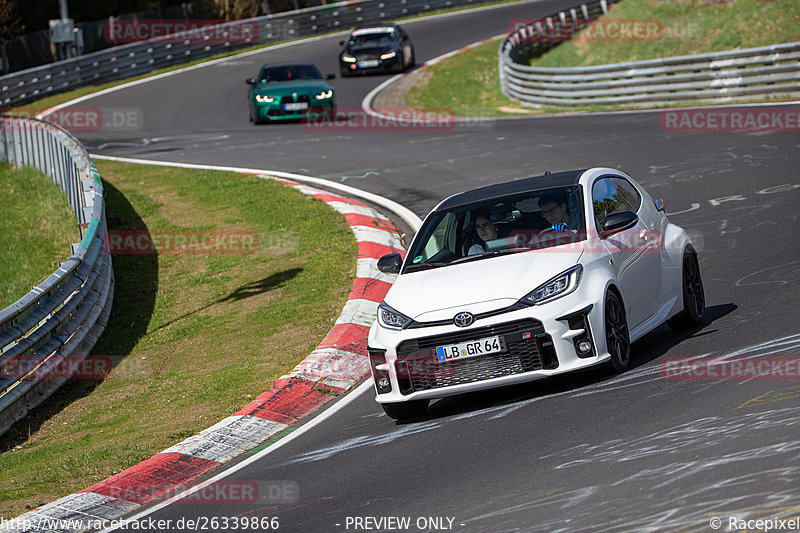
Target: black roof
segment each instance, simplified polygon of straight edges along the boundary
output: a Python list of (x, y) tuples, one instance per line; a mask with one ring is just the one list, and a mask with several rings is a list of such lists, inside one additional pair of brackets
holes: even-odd
[(577, 185), (581, 176), (587, 169), (560, 172), (527, 178), (482, 187), (454, 195), (448, 198), (439, 206), (437, 210), (449, 209), (482, 201), (505, 197), (505, 196), (537, 190)]

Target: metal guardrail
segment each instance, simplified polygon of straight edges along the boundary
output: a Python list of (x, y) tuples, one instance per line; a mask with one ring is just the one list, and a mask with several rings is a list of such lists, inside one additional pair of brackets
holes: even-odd
[[(0, 435), (31, 409), (45, 400), (70, 378), (70, 368), (87, 355), (96, 343), (107, 323), (113, 298), (113, 274), (108, 246), (103, 188), (98, 171), (80, 142), (60, 127), (35, 119), (0, 114), (0, 160), (5, 160), (14, 166), (32, 166), (49, 175), (64, 192), (83, 231), (81, 243), (72, 244), (71, 257), (45, 280), (12, 305), (0, 311)], [(70, 365), (64, 365), (65, 358), (69, 358)]]
[[(546, 68), (519, 64), (543, 48), (554, 46), (546, 39), (547, 27), (528, 25), (518, 29), (502, 41), (498, 52), (501, 87), (504, 94), (526, 106), (535, 107), (546, 105), (578, 107), (587, 105), (670, 104), (685, 102), (716, 103), (734, 100), (760, 99), (767, 95), (800, 96), (800, 42), (737, 50), (586, 67)], [(553, 25), (586, 23), (595, 14), (606, 11), (605, 2), (596, 2), (560, 14), (549, 21)]]
[[(359, 24), (381, 22), (430, 12), (437, 9), (489, 3), (497, 0), (349, 0), (327, 5), (232, 22), (215, 26), (220, 32), (208, 30), (214, 37), (205, 42), (194, 42), (170, 36), (114, 47), (83, 56), (13, 73), (0, 78), (0, 107), (7, 108), (86, 85), (99, 84), (142, 74), (158, 69), (257, 44), (275, 43), (291, 39), (344, 30)], [(256, 25), (258, 32), (249, 32)]]

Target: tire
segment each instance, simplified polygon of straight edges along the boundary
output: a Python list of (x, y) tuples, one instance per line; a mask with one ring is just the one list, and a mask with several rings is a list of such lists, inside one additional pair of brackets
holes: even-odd
[(706, 313), (704, 291), (696, 254), (688, 250), (684, 252), (682, 274), (682, 292), (683, 308), (682, 312), (668, 320), (669, 326), (676, 330), (682, 330), (698, 326), (703, 324)]
[(618, 373), (626, 371), (630, 365), (631, 360), (630, 351), (630, 342), (629, 331), (623, 303), (616, 293), (609, 291), (605, 296), (604, 312), (605, 332), (607, 349), (611, 357), (607, 364), (607, 370)]
[(429, 404), (429, 400), (414, 400), (410, 401), (397, 403), (385, 403), (381, 405), (386, 415), (395, 420), (401, 421), (402, 420), (422, 417), (427, 411)]
[(414, 65), (413, 49), (409, 45), (404, 45), (402, 51), (401, 72), (405, 72), (412, 68)]

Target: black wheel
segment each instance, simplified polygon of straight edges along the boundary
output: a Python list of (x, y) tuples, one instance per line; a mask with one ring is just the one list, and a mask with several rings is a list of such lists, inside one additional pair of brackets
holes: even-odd
[(414, 400), (410, 401), (397, 403), (387, 403), (381, 404), (384, 411), (389, 417), (395, 420), (400, 420), (418, 418), (425, 414), (429, 405), (429, 400)]
[(705, 302), (704, 291), (699, 266), (696, 255), (690, 251), (686, 251), (683, 258), (682, 279), (682, 288), (683, 310), (681, 313), (671, 318), (668, 323), (673, 329), (680, 330), (697, 326), (702, 324), (705, 316)]
[(630, 366), (630, 340), (628, 327), (623, 304), (620, 298), (613, 292), (609, 291), (606, 296), (604, 308), (606, 344), (609, 353), (611, 357), (608, 363), (608, 368), (615, 372), (623, 372)]

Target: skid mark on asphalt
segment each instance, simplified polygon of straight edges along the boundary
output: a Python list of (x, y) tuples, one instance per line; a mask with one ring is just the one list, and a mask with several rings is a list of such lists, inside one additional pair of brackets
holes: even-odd
[[(791, 262), (766, 268), (752, 273), (739, 279), (735, 284), (737, 286), (748, 286), (775, 283), (779, 285), (785, 285), (800, 280), (800, 260)], [(755, 278), (758, 277), (758, 281), (751, 278)]]
[(769, 391), (750, 400), (737, 407), (738, 410), (746, 407), (757, 406), (794, 399), (800, 399), (800, 385), (796, 386), (786, 387)]
[[(437, 429), (452, 422), (486, 416), (491, 420), (497, 420), (540, 401), (564, 397), (575, 398), (640, 386), (655, 381), (664, 381), (660, 364), (651, 364), (619, 375), (611, 379), (574, 390), (569, 390), (543, 396), (519, 400), (510, 405), (506, 404), (493, 406), (427, 422), (396, 427), (385, 434), (375, 435), (364, 435), (348, 439), (336, 444), (301, 454), (280, 466), (324, 460), (342, 452), (362, 447), (387, 444), (404, 437)], [(750, 346), (720, 356), (714, 359), (721, 362), (734, 358), (743, 361), (795, 349), (800, 347), (800, 333)], [(710, 417), (663, 431), (675, 432), (679, 435), (691, 435), (693, 431), (698, 431), (701, 436), (703, 428), (712, 433), (713, 423), (721, 423), (722, 417)], [(767, 417), (760, 422), (772, 426), (770, 416), (779, 416), (782, 411), (749, 414), (750, 424), (757, 424), (759, 416)], [(794, 417), (791, 424), (797, 424), (800, 434), (800, 407), (790, 410)], [(767, 447), (753, 452), (757, 454), (783, 453), (783, 449), (774, 449)], [(728, 431), (744, 431), (740, 418), (736, 418)], [(684, 358), (688, 362), (709, 357), (711, 353)], [(652, 439), (660, 443), (660, 432), (645, 438)], [(737, 460), (735, 453), (733, 458), (721, 459), (722, 463)], [(648, 448), (638, 451), (644, 457), (648, 455)], [(795, 450), (800, 454), (800, 439)], [(609, 446), (612, 442), (601, 444), (600, 448)], [(579, 454), (580, 448), (576, 448), (571, 452)]]
[(380, 435), (366, 435), (344, 440), (333, 445), (301, 454), (289, 461), (282, 463), (277, 466), (285, 466), (294, 464), (312, 462), (327, 459), (340, 452), (367, 446), (378, 446), (390, 443), (398, 439), (419, 433), (439, 428), (442, 424), (435, 422), (424, 423), (402, 426), (388, 433)]

